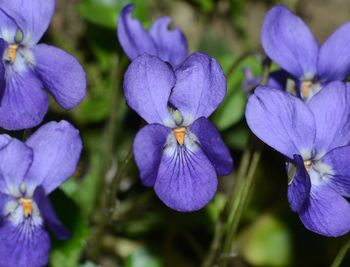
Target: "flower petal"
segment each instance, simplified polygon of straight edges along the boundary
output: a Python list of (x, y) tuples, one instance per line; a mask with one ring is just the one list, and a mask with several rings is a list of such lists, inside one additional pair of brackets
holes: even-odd
[(350, 230), (350, 204), (342, 196), (329, 186), (325, 185), (319, 186), (312, 186), (311, 193), (308, 205), (299, 214), (302, 221), (306, 228), (312, 231), (325, 236), (336, 237), (343, 235)]
[(6, 84), (0, 107), (0, 127), (10, 130), (21, 130), (35, 127), (42, 121), (48, 109), (49, 100), (46, 93), (42, 88), (42, 84), (32, 71), (24, 71), (22, 72), (18, 72), (7, 75)]
[(53, 15), (55, 7), (55, 0), (33, 0), (29, 1), (25, 0), (13, 0), (9, 1), (5, 0), (1, 0), (0, 3), (0, 9), (10, 16), (17, 24), (23, 32), (24, 38), (24, 43), (32, 45), (38, 42), (41, 38), (47, 29), (49, 25)]
[(158, 56), (163, 60), (171, 63), (175, 67), (179, 65), (185, 58), (189, 54), (187, 41), (182, 31), (178, 28), (171, 30), (168, 29), (171, 19), (170, 17), (163, 17), (156, 20), (152, 25), (149, 31), (155, 42), (157, 46), (158, 52)]
[(168, 102), (171, 91), (175, 83), (175, 76), (171, 68), (157, 57), (144, 54), (133, 61), (129, 66), (124, 78), (124, 92), (127, 104), (149, 123), (174, 124), (172, 119), (168, 110)]
[(18, 29), (18, 27), (14, 20), (5, 13), (0, 9), (0, 21), (1, 25), (0, 30), (0, 38), (4, 39), (6, 42), (10, 43), (14, 43), (15, 41), (16, 33)]
[(181, 113), (184, 118), (183, 125), (190, 125), (192, 122), (201, 117), (209, 117), (222, 101), (224, 99), (226, 92), (226, 79), (220, 65), (216, 60), (204, 54), (196, 53), (186, 59), (184, 63), (180, 67), (176, 69), (176, 84), (171, 94), (170, 101)]
[(0, 191), (3, 193), (14, 196), (18, 196), (19, 192), (20, 186), (32, 162), (33, 158), (33, 152), (30, 148), (20, 141), (16, 139), (12, 139), (9, 143), (0, 150)]
[(229, 175), (233, 170), (233, 160), (228, 149), (222, 140), (219, 133), (213, 124), (206, 118), (203, 117), (196, 120), (189, 128), (191, 132), (195, 134), (199, 141), (200, 146), (207, 157), (211, 162), (215, 169), (218, 175), (224, 176), (225, 175)]
[(170, 129), (159, 124), (150, 124), (142, 128), (137, 134), (134, 140), (133, 147), (134, 157), (137, 165), (140, 171), (140, 176), (143, 184), (150, 187), (153, 186), (157, 177), (159, 167), (162, 155), (167, 138), (170, 132)]
[(346, 84), (341, 82), (332, 82), (326, 86), (318, 93), (310, 99), (308, 105), (314, 115), (316, 124), (317, 131), (316, 135), (315, 146), (320, 157), (333, 148), (349, 144), (350, 138), (350, 84)]
[(55, 235), (58, 239), (63, 240), (67, 239), (70, 237), (70, 233), (62, 224), (59, 220), (50, 202), (50, 201), (46, 195), (43, 187), (41, 186), (40, 186), (35, 189), (34, 193), (33, 198), (35, 202), (38, 206), (41, 215), (49, 228)]
[(345, 80), (350, 74), (350, 56), (348, 52), (350, 48), (350, 21), (336, 30), (324, 43), (320, 48), (318, 64), (318, 71), (319, 79), (324, 83), (339, 80)]
[(34, 150), (34, 160), (25, 178), (26, 181), (34, 192), (34, 190), (38, 185), (42, 185), (44, 188), (46, 193), (48, 194), (56, 188), (72, 175), (76, 169), (80, 156), (82, 148), (82, 141), (79, 135), (79, 131), (66, 121), (59, 122), (50, 122), (40, 127), (25, 143)]
[(317, 62), (319, 46), (312, 33), (302, 20), (291, 12), (284, 6), (279, 5), (271, 9), (266, 16), (263, 23), (261, 37), (264, 49), (268, 56), (285, 70), (298, 79), (304, 79), (302, 78), (312, 79), (315, 75), (317, 71)]
[(134, 5), (130, 4), (124, 7), (121, 12), (119, 19), (118, 18), (117, 33), (118, 39), (125, 53), (126, 53), (130, 60), (134, 60), (138, 56), (144, 53), (157, 56), (158, 54), (157, 48), (155, 43), (148, 31), (144, 29), (140, 21), (136, 19), (132, 19), (131, 14), (134, 9)]
[(36, 72), (39, 76), (45, 88), (48, 89), (58, 103), (65, 109), (71, 109), (78, 105), (86, 95), (86, 79), (84, 70), (78, 61), (72, 56), (64, 51), (54, 47), (43, 44), (34, 46), (32, 50), (34, 54), (36, 64), (35, 69)]
[[(40, 227), (35, 227), (28, 224), (18, 225), (16, 226), (9, 222), (6, 222), (0, 226), (0, 258), (2, 259), (0, 265), (2, 267), (38, 267), (45, 266), (48, 262), (50, 254), (50, 239), (46, 231)], [(5, 265), (1, 264), (5, 262)]]
[(183, 212), (188, 212), (198, 210), (204, 207), (213, 197), (217, 189), (217, 177), (214, 168), (202, 150), (198, 146), (190, 148), (190, 147), (183, 146), (181, 147), (176, 145), (167, 148), (163, 154), (159, 168), (158, 176), (156, 180), (154, 188), (156, 193), (163, 202), (169, 207), (175, 210)]
[(250, 128), (257, 137), (270, 146), (291, 159), (293, 159), (295, 154), (299, 155), (307, 153), (311, 153), (313, 147), (315, 136), (315, 127), (314, 118), (312, 113), (304, 102), (298, 98), (280, 90), (262, 86), (259, 86), (253, 95), (249, 98), (246, 109), (246, 119)]
[(294, 155), (293, 165), (290, 165), (290, 168), (295, 168), (295, 176), (294, 174), (291, 182), (288, 187), (288, 198), (290, 206), (293, 211), (298, 212), (308, 203), (311, 187), (311, 183), (309, 175), (304, 165), (303, 158), (299, 155)]
[(330, 181), (335, 187), (338, 192), (342, 195), (348, 197), (350, 196), (350, 167), (349, 163), (350, 157), (350, 146), (344, 146), (342, 147), (338, 147), (333, 149), (325, 155), (322, 159), (323, 163), (330, 167), (328, 175), (330, 176)]

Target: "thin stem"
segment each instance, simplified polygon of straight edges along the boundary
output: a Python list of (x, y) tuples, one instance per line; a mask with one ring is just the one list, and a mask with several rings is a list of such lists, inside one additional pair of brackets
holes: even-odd
[(333, 262), (331, 265), (331, 267), (339, 267), (343, 261), (346, 255), (350, 248), (350, 237), (343, 245), (340, 249)]

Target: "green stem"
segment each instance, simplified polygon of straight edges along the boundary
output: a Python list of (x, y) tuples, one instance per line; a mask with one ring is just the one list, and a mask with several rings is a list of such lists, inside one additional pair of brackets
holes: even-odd
[(339, 267), (343, 261), (346, 255), (350, 248), (350, 237), (349, 240), (346, 241), (340, 249), (333, 262), (331, 265), (331, 267)]

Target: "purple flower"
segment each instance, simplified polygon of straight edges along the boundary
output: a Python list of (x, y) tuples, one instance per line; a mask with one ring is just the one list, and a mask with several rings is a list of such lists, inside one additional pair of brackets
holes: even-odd
[(49, 259), (50, 245), (49, 236), (45, 229), (45, 225), (60, 239), (65, 239), (69, 237), (69, 233), (59, 221), (47, 196), (51, 192), (72, 175), (76, 168), (82, 148), (82, 142), (79, 136), (79, 132), (72, 125), (65, 121), (48, 123), (35, 132), (25, 143), (5, 135), (0, 135), (0, 207), (1, 211), (0, 238), (0, 256), (1, 260), (0, 267), (40, 267), (46, 265)]
[(326, 236), (340, 236), (350, 231), (350, 205), (344, 197), (350, 197), (350, 170), (349, 166), (350, 156), (350, 85), (340, 82), (332, 82), (327, 85), (307, 103), (292, 95), (276, 89), (265, 87), (258, 87), (248, 101), (246, 112), (246, 119), (251, 130), (263, 141), (287, 157), (289, 162), (288, 169), (291, 178), (288, 189), (288, 198), (292, 210), (298, 213), (301, 220), (307, 229)]
[(29, 1), (17, 0), (10, 1), (0, 1), (0, 36), (5, 42), (4, 48), (0, 47), (5, 69), (4, 73), (0, 72), (1, 76), (5, 81), (1, 91), (2, 99), (0, 107), (0, 126), (9, 130), (17, 130), (34, 127), (41, 122), (48, 109), (48, 96), (44, 89), (48, 90), (59, 104), (66, 109), (70, 109), (76, 106), (84, 97), (86, 93), (86, 83), (84, 71), (76, 59), (67, 53), (57, 48), (43, 44), (37, 44), (48, 27), (54, 11), (55, 0), (33, 0)]
[[(261, 81), (261, 77), (257, 76), (256, 78), (250, 68), (245, 68), (244, 71), (243, 69), (245, 78), (243, 82), (243, 90), (246, 96), (250, 96), (254, 91), (256, 87), (260, 85)], [(273, 88), (282, 90), (286, 90), (287, 82), (288, 77), (286, 72), (279, 70), (280, 71), (275, 71), (270, 73), (267, 84), (268, 86)]]
[(214, 125), (207, 119), (222, 101), (226, 93), (226, 80), (219, 64), (213, 59), (203, 54), (197, 53), (189, 57), (175, 70), (157, 57), (145, 54), (135, 59), (130, 65), (125, 75), (124, 86), (124, 92), (128, 105), (149, 123), (137, 133), (133, 147), (135, 160), (140, 171), (141, 180), (145, 186), (154, 187), (155, 192), (166, 205), (178, 211), (194, 211), (202, 208), (211, 200), (217, 189), (217, 175), (227, 175), (232, 171), (233, 163), (229, 152)]
[(301, 96), (308, 101), (311, 97), (316, 93), (326, 84), (333, 81), (343, 81), (350, 75), (350, 55), (349, 51), (350, 37), (350, 22), (346, 23), (338, 29), (320, 46), (315, 38), (309, 29), (302, 20), (291, 12), (285, 6), (276, 6), (269, 11), (263, 22), (261, 38), (264, 49), (268, 56), (296, 79), (300, 83), (299, 88)]
[(154, 22), (148, 31), (144, 29), (140, 21), (132, 18), (131, 14), (134, 9), (133, 5), (129, 4), (123, 8), (123, 9), (118, 20), (117, 31), (117, 35), (120, 43), (125, 53), (126, 53), (130, 60), (134, 60), (136, 57), (145, 53), (152, 55), (157, 56), (164, 61), (168, 62), (175, 67), (179, 65), (188, 55), (188, 47), (186, 38), (179, 28), (175, 28), (171, 30), (168, 29), (171, 19), (170, 17), (161, 17)]

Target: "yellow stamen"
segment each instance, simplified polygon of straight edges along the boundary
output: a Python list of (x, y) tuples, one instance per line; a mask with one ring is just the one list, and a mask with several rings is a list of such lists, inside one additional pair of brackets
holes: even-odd
[(182, 146), (184, 143), (184, 139), (187, 132), (186, 128), (184, 127), (179, 127), (181, 128), (177, 128), (173, 129), (173, 132), (178, 143), (178, 144)]
[(32, 199), (21, 198), (20, 200), (20, 204), (21, 202), (23, 209), (25, 218), (26, 217), (31, 216), (33, 211), (33, 203)]
[(305, 162), (304, 160), (304, 165), (307, 171), (309, 171), (312, 164), (312, 161), (310, 160), (306, 160)]
[(311, 91), (313, 83), (310, 81), (303, 81), (301, 87), (301, 91), (302, 97), (307, 99), (308, 98), (309, 98)]
[(17, 55), (18, 45), (14, 44), (10, 44), (12, 45), (9, 45), (8, 50), (8, 58), (11, 64), (13, 64), (15, 61)]

